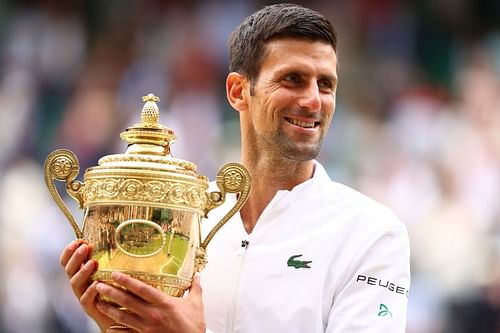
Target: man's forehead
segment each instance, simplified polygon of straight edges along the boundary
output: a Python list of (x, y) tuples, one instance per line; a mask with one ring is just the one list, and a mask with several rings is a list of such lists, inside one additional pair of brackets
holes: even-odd
[(288, 67), (299, 66), (307, 64), (313, 59), (315, 65), (328, 69), (332, 71), (332, 75), (336, 75), (337, 65), (337, 57), (332, 45), (326, 42), (302, 38), (281, 38), (272, 40), (266, 43), (260, 63), (261, 67), (266, 64), (272, 63), (274, 67), (278, 66), (283, 68)]
[(297, 42), (315, 43), (319, 43), (327, 45), (329, 45), (335, 50), (334, 46), (329, 42), (327, 40), (315, 38), (312, 38), (305, 36), (281, 35), (277, 35), (279, 36), (274, 36), (264, 41), (264, 44), (268, 44), (276, 42), (294, 42), (299, 41)]

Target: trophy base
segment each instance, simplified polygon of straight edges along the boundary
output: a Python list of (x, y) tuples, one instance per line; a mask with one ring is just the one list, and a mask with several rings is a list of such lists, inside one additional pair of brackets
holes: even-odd
[[(142, 281), (154, 287), (171, 296), (178, 297), (182, 297), (186, 291), (191, 285), (193, 279), (188, 279), (178, 276), (163, 274), (162, 275), (131, 271), (120, 271), (134, 278)], [(92, 279), (100, 281), (121, 289), (126, 290), (125, 288), (115, 283), (111, 278), (112, 270), (98, 270), (93, 274)]]

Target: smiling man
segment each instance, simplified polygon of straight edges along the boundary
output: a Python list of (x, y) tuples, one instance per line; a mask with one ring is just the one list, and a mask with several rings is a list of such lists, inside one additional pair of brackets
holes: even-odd
[[(270, 39), (263, 48), (260, 57), (259, 71), (254, 78), (236, 67), (228, 76), (226, 83), (228, 100), (235, 110), (240, 111), (240, 122), (242, 138), (242, 161), (249, 169), (256, 180), (252, 185), (253, 190), (249, 202), (241, 212), (247, 232), (251, 232), (262, 212), (279, 190), (290, 190), (313, 176), (314, 162), (331, 122), (335, 105), (335, 92), (337, 80), (337, 58), (333, 46), (323, 41), (313, 41), (301, 38), (287, 36), (277, 39)], [(237, 36), (232, 43), (237, 44)], [(232, 49), (239, 47), (232, 44)]]
[[(353, 190), (331, 180), (320, 163), (315, 160), (333, 118), (337, 85), (337, 38), (332, 24), (317, 12), (296, 5), (280, 4), (265, 7), (244, 20), (230, 38), (230, 70), (226, 82), (227, 99), (240, 116), (242, 161), (252, 174), (252, 191), (244, 207), (215, 236), (209, 246), (209, 262), (202, 276), (203, 293), (198, 278), (194, 280), (188, 296), (183, 298), (170, 297), (141, 282), (119, 273), (112, 276), (116, 283), (125, 287), (129, 292), (101, 283), (88, 284), (88, 280), (96, 265), (86, 259), (91, 249), (89, 245), (72, 243), (62, 252), (61, 261), (70, 279), (72, 287), (84, 309), (99, 325), (103, 332), (118, 332), (110, 327), (112, 323), (120, 323), (140, 332), (227, 332), (254, 333), (258, 332), (289, 333), (404, 332), (410, 279), (409, 266), (409, 243), (405, 227), (389, 209)], [(110, 304), (99, 301), (99, 293), (129, 310), (124, 312)], [(236, 197), (229, 197), (223, 207), (210, 214), (221, 214), (234, 204)], [(203, 224), (209, 231), (219, 217), (215, 215)]]

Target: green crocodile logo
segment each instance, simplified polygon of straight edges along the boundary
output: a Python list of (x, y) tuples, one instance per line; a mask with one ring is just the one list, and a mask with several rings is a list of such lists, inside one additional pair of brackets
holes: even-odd
[(308, 261), (296, 260), (298, 258), (302, 256), (302, 254), (298, 254), (300, 255), (294, 255), (289, 258), (287, 262), (287, 266), (297, 268), (295, 269), (304, 268), (312, 268), (308, 265), (313, 262), (312, 261)]

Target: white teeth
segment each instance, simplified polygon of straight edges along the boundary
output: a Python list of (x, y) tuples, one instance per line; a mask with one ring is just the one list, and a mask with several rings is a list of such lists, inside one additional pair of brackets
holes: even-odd
[(305, 122), (290, 118), (286, 118), (289, 122), (297, 126), (303, 127), (306, 128), (312, 128), (316, 125), (315, 124), (314, 122)]

